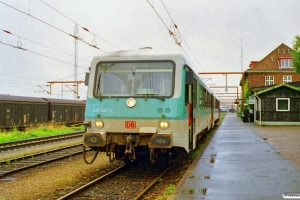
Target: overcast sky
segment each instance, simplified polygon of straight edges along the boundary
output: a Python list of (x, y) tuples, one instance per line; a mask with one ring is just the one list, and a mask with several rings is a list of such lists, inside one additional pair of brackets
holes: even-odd
[[(101, 49), (94, 48), (83, 42), (78, 41), (78, 80), (83, 80), (93, 57), (106, 52), (134, 49), (142, 47), (151, 47), (162, 52), (174, 52), (186, 54), (198, 68), (200, 72), (240, 72), (248, 68), (250, 61), (259, 61), (282, 43), (292, 47), (295, 36), (300, 34), (299, 18), (300, 6), (299, 0), (163, 0), (166, 10), (160, 0), (108, 0), (41, 0), (0, 0), (0, 94), (8, 94), (13, 95), (73, 99), (73, 92), (64, 84), (55, 84), (52, 89), (52, 95), (47, 94), (49, 81), (61, 81), (74, 80), (75, 44), (74, 38), (68, 34), (74, 34), (76, 22), (78, 26), (79, 37), (84, 41), (95, 45)], [(177, 45), (168, 32), (168, 28), (172, 25), (172, 19), (177, 26), (182, 36), (181, 47)], [(206, 75), (207, 84), (226, 85), (225, 75)], [(228, 86), (238, 86), (241, 76), (235, 75), (228, 75)], [(79, 95), (82, 100), (86, 98), (86, 87), (82, 83), (79, 87)], [(89, 29), (90, 33), (83, 30), (81, 26)], [(224, 89), (216, 89), (216, 92), (225, 92)], [(6, 30), (14, 34), (8, 34), (1, 30)]]

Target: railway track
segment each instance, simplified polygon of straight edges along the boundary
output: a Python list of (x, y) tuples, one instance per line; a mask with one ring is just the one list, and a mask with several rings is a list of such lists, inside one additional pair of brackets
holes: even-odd
[(58, 200), (73, 199), (77, 200), (82, 199), (120, 199), (124, 200), (129, 199), (139, 199), (151, 188), (169, 171), (171, 167), (161, 163), (158, 163), (150, 165), (148, 160), (144, 161), (136, 161), (131, 163), (127, 165), (124, 164), (117, 168), (109, 172), (78, 188), (59, 198)]
[(22, 140), (4, 143), (0, 143), (0, 152), (19, 149), (24, 148), (35, 146), (43, 144), (57, 142), (61, 141), (74, 139), (77, 138), (82, 137), (83, 131), (79, 131), (77, 132), (69, 133), (52, 136), (35, 138), (26, 140)]
[(11, 159), (5, 161), (1, 161), (0, 164), (0, 177), (2, 177), (27, 169), (42, 165), (59, 160), (70, 157), (80, 154), (82, 154), (83, 151), (82, 144), (77, 144), (79, 145), (74, 145), (56, 149), (39, 153), (29, 155)]

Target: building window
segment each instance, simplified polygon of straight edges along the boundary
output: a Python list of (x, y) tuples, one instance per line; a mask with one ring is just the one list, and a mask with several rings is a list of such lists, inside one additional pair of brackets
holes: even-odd
[(265, 76), (265, 86), (272, 85), (274, 85), (274, 76)]
[(276, 111), (290, 111), (290, 98), (276, 98)]
[(278, 61), (279, 68), (292, 68), (292, 58), (279, 58)]
[(283, 76), (283, 83), (287, 83), (292, 82), (292, 76)]

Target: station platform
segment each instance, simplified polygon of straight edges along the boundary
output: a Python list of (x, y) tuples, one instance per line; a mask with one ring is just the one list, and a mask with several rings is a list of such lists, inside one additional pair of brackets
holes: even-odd
[(264, 200), (273, 200), (289, 198), (300, 198), (300, 161), (300, 127), (296, 126), (284, 127), (280, 126), (268, 127), (266, 126), (262, 127), (254, 123), (244, 123), (234, 114), (228, 113), (214, 135), (204, 152), (196, 158), (191, 166), (175, 189), (172, 195), (169, 196), (168, 200), (204, 199), (217, 200)]

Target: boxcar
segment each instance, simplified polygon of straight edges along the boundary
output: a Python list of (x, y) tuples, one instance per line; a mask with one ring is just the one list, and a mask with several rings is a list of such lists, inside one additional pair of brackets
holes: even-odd
[(9, 128), (14, 127), (19, 128), (31, 124), (44, 123), (48, 123), (48, 102), (41, 98), (29, 97), (16, 96), (4, 95), (0, 95), (0, 127), (5, 128)]
[(44, 99), (49, 103), (49, 121), (57, 123), (73, 124), (77, 123), (81, 123), (84, 121), (85, 107), (85, 101), (75, 100), (58, 99), (46, 98), (48, 99)]
[(9, 129), (14, 127), (19, 128), (25, 127), (29, 125), (33, 125), (52, 122), (55, 123), (63, 123), (68, 125), (73, 124), (78, 124), (84, 122), (85, 106), (85, 101), (76, 100), (56, 99), (46, 98), (28, 97), (18, 96), (4, 95), (0, 95), (0, 129)]

